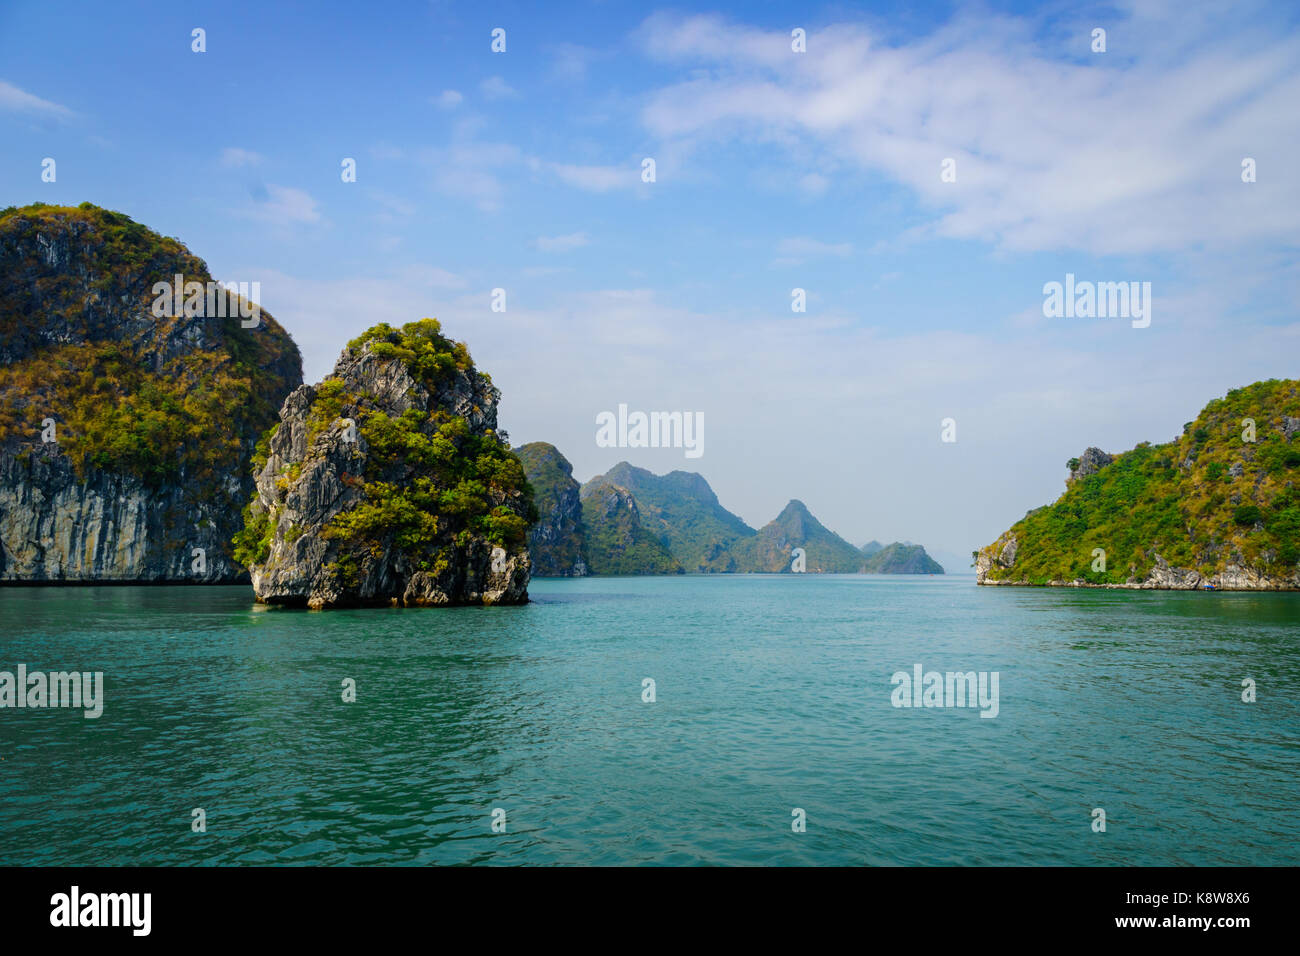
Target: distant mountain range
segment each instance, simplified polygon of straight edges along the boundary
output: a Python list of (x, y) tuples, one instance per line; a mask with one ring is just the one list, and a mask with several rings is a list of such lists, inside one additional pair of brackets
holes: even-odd
[(791, 573), (800, 561), (807, 573), (943, 574), (945, 570), (918, 545), (898, 542), (886, 546), (875, 540), (859, 549), (821, 524), (800, 500), (791, 500), (774, 520), (757, 531), (722, 506), (706, 480), (700, 474), (676, 471), (661, 476), (625, 462), (580, 486), (572, 476), (572, 466), (553, 445), (537, 442), (516, 448), (534, 492), (540, 518), (530, 534), (529, 547), (536, 575), (716, 573)]

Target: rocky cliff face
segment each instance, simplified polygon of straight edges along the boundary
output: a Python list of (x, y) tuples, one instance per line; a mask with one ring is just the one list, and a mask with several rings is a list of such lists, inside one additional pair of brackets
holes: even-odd
[(227, 297), (220, 310), (202, 306), (155, 315), (155, 282), (172, 282), (176, 274), (205, 285), (212, 280), (204, 263), (177, 241), (161, 237), (123, 215), (92, 206), (58, 207), (37, 205), (0, 213), (0, 581), (31, 583), (80, 582), (232, 582), (245, 573), (232, 556), (231, 537), (239, 528), (238, 509), (253, 487), (248, 465), (258, 436), (274, 421), (276, 407), (302, 379), (298, 348), (269, 314), (260, 312), (256, 326), (245, 328), (236, 301)]
[(587, 551), (586, 530), (583, 523), (579, 484), (572, 476), (572, 465), (554, 446), (543, 442), (533, 442), (515, 449), (515, 454), (520, 458), (533, 491), (539, 518), (528, 535), (528, 548), (535, 576), (586, 576), (589, 572), (590, 561)]
[(1084, 586), (1147, 589), (1300, 590), (1300, 381), (1272, 380), (1243, 387), (1209, 403), (1177, 440), (1158, 445), (1145, 444), (1113, 457), (1091, 448), (1072, 467), (1065, 494), (1051, 506), (1036, 509), (976, 555), (977, 583), (988, 585)]
[(1095, 447), (1088, 447), (1078, 459), (1072, 460), (1070, 472), (1067, 478), (1067, 485), (1096, 473), (1113, 462), (1114, 457)]
[(315, 608), (387, 604), (432, 606), (525, 603), (531, 568), (525, 540), (530, 521), (536, 516), (522, 466), (496, 431), (499, 391), (474, 367), (463, 345), (445, 340), (436, 321), (426, 320), (396, 330), (381, 324), (350, 344), (325, 383), (297, 388), (285, 402), (256, 479), (256, 491), (238, 541), (240, 557), (248, 563), (258, 601)]
[(627, 575), (681, 573), (683, 569), (662, 541), (644, 525), (638, 503), (630, 491), (600, 477), (583, 485), (581, 490), (583, 521), (588, 533), (588, 549), (593, 570), (597, 574)]

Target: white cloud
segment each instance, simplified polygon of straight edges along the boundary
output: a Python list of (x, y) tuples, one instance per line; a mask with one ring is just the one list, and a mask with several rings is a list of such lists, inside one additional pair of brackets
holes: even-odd
[(516, 95), (516, 91), (500, 76), (491, 76), (480, 83), (480, 90), (488, 100), (498, 100), (512, 97)]
[(399, 196), (380, 190), (368, 189), (365, 194), (379, 207), (379, 211), (375, 215), (375, 220), (383, 222), (391, 222), (412, 216), (416, 209), (415, 205)]
[(263, 162), (263, 157), (256, 152), (236, 147), (227, 147), (222, 150), (220, 163), (223, 167), (236, 168), (259, 165)]
[(305, 223), (317, 223), (322, 219), (317, 207), (317, 201), (308, 193), (300, 189), (272, 184), (267, 184), (255, 204), (247, 213), (250, 217), (276, 225), (282, 226)]
[(570, 234), (551, 237), (543, 236), (534, 240), (534, 244), (541, 252), (556, 253), (567, 252), (589, 244), (589, 238), (584, 231)]
[(585, 79), (590, 63), (595, 59), (608, 55), (595, 49), (568, 42), (557, 44), (549, 49), (552, 59), (551, 74), (560, 79), (573, 81)]
[(852, 243), (828, 243), (806, 237), (794, 237), (781, 240), (777, 248), (779, 264), (798, 264), (812, 258), (835, 257), (844, 258), (852, 255), (853, 249)]
[(458, 90), (448, 89), (443, 91), (436, 97), (432, 98), (433, 103), (443, 109), (453, 109), (460, 105), (463, 101), (463, 96)]
[(425, 150), (420, 158), (432, 171), (432, 185), (435, 190), (454, 199), (467, 199), (484, 211), (491, 212), (499, 210), (504, 202), (505, 189), (499, 175), (502, 171), (520, 164), (523, 158), (518, 148), (510, 144), (468, 140), (457, 142), (450, 146)]
[[(652, 93), (641, 117), (647, 128), (668, 143), (744, 140), (818, 148), (829, 163), (886, 175), (908, 186), (936, 216), (921, 234), (988, 241), (1013, 250), (1080, 248), (1105, 254), (1183, 249), (1199, 244), (1294, 238), (1294, 210), (1300, 207), (1300, 179), (1283, 172), (1300, 149), (1300, 38), (1293, 32), (1272, 33), (1233, 13), (1210, 16), (1178, 11), (1176, 27), (1139, 17), (1117, 24), (1132, 55), (1088, 53), (1086, 28), (1067, 36), (1067, 49), (1043, 47), (1029, 21), (988, 15), (956, 18), (935, 34), (895, 46), (860, 25), (837, 25), (809, 33), (807, 54), (790, 53), (788, 30), (763, 31), (712, 17), (652, 16), (639, 31), (647, 53), (692, 70), (688, 78)], [(1252, 156), (1275, 173), (1249, 186), (1239, 180), (1242, 157)], [(956, 159), (957, 182), (940, 182), (940, 162)], [(804, 180), (803, 188), (824, 189), (821, 179)]]
[(829, 179), (824, 175), (817, 173), (807, 173), (799, 179), (798, 184), (801, 190), (810, 196), (819, 196), (823, 194), (829, 186)]
[(304, 380), (313, 383), (321, 380), (331, 371), (346, 342), (380, 321), (397, 326), (426, 317), (440, 317), (447, 293), (464, 288), (465, 280), (452, 272), (431, 266), (410, 266), (382, 276), (351, 276), (343, 278), (306, 278), (272, 270), (245, 270), (261, 281), (262, 305), (290, 332), (303, 354)]
[(557, 163), (551, 163), (547, 166), (557, 177), (567, 184), (586, 191), (595, 192), (606, 192), (621, 188), (635, 187), (640, 181), (640, 168), (603, 165), (580, 165)]
[(27, 113), (41, 114), (66, 119), (75, 115), (73, 111), (61, 105), (41, 98), (5, 81), (0, 80), (0, 110)]

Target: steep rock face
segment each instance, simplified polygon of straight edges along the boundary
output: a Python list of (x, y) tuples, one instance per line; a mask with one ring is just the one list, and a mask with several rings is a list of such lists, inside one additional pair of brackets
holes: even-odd
[(1270, 380), (1230, 391), (1224, 398), (1211, 401), (1177, 440), (1156, 446), (1145, 442), (1068, 483), (1067, 492), (1053, 505), (1036, 509), (977, 555), (978, 584), (1116, 587), (1149, 589), (1298, 590), (1300, 581), (1300, 427), (1293, 427), (1300, 412), (1300, 381)]
[(590, 560), (587, 553), (586, 529), (583, 523), (579, 483), (572, 476), (572, 465), (554, 446), (544, 442), (533, 442), (515, 449), (533, 491), (539, 518), (528, 535), (528, 548), (535, 576), (586, 576), (589, 572)]
[(443, 338), (438, 321), (427, 319), (395, 329), (380, 324), (348, 344), (330, 377), (316, 386), (303, 385), (287, 398), (268, 442), (236, 553), (249, 565), (257, 601), (306, 606), (522, 604), (528, 600), (529, 561), (526, 543), (529, 521), (536, 517), (522, 465), (497, 433), (498, 389), (474, 367), (464, 346)]
[(1095, 447), (1088, 447), (1078, 459), (1073, 460), (1078, 463), (1073, 466), (1067, 478), (1067, 485), (1096, 473), (1113, 462), (1114, 457)]
[(301, 382), (301, 361), (295, 344), (270, 315), (261, 310), (254, 327), (243, 327), (236, 299), (155, 313), (155, 282), (172, 282), (175, 275), (206, 285), (212, 280), (204, 263), (174, 239), (163, 238), (125, 216), (92, 206), (60, 207), (37, 205), (0, 212), (0, 581), (32, 583), (75, 582), (233, 582), (245, 573), (232, 556), (231, 537), (239, 528), (238, 508), (253, 488), (248, 466), (258, 436), (272, 423), (284, 396)]
[(681, 573), (683, 569), (659, 538), (644, 526), (636, 498), (626, 489), (602, 479), (593, 480), (583, 485), (581, 491), (583, 520), (588, 532), (588, 549), (593, 573), (623, 575)]
[(255, 495), (246, 512), (246, 526), (237, 539), (239, 557), (248, 563), (258, 601), (316, 608), (389, 604), (430, 606), (526, 603), (530, 568), (525, 535), (535, 514), (522, 466), (496, 431), (499, 391), (473, 365), (463, 345), (445, 340), (436, 321), (428, 319), (396, 329), (381, 324), (348, 345), (326, 382), (298, 388), (286, 400), (257, 475)]

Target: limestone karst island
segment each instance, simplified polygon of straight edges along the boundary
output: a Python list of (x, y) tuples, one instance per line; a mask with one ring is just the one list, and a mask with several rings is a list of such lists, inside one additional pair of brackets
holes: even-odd
[(123, 214), (94, 206), (62, 207), (37, 204), (0, 211), (0, 582), (17, 584), (100, 583), (249, 583), (257, 602), (315, 608), (375, 605), (432, 606), (524, 603), (531, 574), (554, 576), (734, 573), (942, 574), (945, 570), (915, 543), (853, 545), (821, 524), (798, 499), (758, 530), (724, 508), (702, 475), (678, 471), (660, 476), (624, 462), (580, 485), (559, 449), (539, 441), (512, 450), (496, 426), (500, 392), (474, 364), (466, 345), (447, 339), (434, 319), (360, 329), (323, 382), (303, 384), (299, 349), (272, 315), (215, 284), (204, 262), (175, 239), (162, 237)]
[(1054, 504), (1032, 510), (991, 544), (975, 553), (978, 584), (1088, 586), (1147, 589), (1300, 590), (1300, 380), (1270, 380), (1239, 388), (1208, 404), (1175, 440), (1154, 445), (1144, 442), (1132, 450), (1113, 456), (1093, 447), (1068, 463), (1067, 490)]

